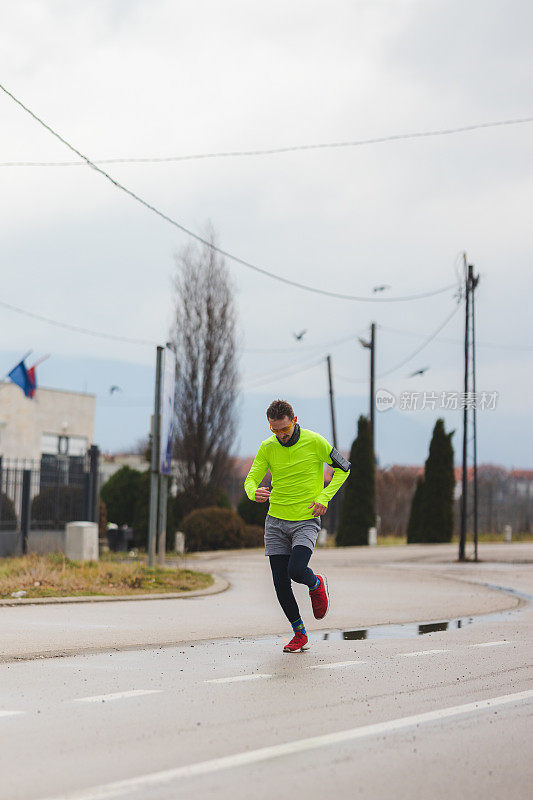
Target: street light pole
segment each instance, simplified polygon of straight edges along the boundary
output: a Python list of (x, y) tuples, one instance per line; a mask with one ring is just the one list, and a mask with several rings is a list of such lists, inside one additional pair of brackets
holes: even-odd
[[(336, 422), (333, 385), (332, 370), (332, 362), (331, 355), (327, 355), (326, 360), (327, 364), (329, 391), (331, 422), (333, 445), (337, 449), (337, 439)], [(331, 532), (335, 533), (337, 531), (338, 509), (338, 497), (333, 497), (329, 504), (328, 518)]]
[(151, 465), (150, 499), (149, 518), (148, 545), (148, 563), (149, 567), (153, 567), (156, 547), (156, 538), (158, 518), (159, 480), (160, 425), (161, 409), (161, 379), (163, 347), (157, 346), (155, 387), (154, 410), (152, 430)]

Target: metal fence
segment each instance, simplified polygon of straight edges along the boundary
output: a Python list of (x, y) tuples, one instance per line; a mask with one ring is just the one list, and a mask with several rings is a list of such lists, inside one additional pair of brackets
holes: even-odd
[(21, 460), (10, 460), (0, 457), (0, 531), (20, 531), (23, 537), (22, 551), (26, 552), (27, 535), (30, 530), (62, 530), (68, 522), (76, 520), (98, 521), (98, 448), (93, 446), (85, 457), (45, 456), (39, 461)]

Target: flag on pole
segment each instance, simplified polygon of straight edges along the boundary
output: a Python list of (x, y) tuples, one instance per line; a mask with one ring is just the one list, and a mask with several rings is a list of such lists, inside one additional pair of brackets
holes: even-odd
[(35, 393), (37, 386), (37, 382), (35, 370), (36, 368), (36, 364), (28, 369), (28, 375), (30, 382), (31, 383), (33, 387), (30, 394), (30, 397), (33, 397)]
[(23, 390), (26, 397), (33, 398), (37, 387), (35, 372), (35, 367), (31, 367), (29, 371), (26, 367), (23, 359), (8, 373), (8, 377)]
[(51, 356), (48, 354), (39, 359), (33, 366), (28, 369), (25, 365), (25, 360), (33, 351), (29, 351), (15, 367), (8, 373), (8, 377), (23, 390), (25, 395), (30, 398), (34, 397), (37, 388), (36, 367)]

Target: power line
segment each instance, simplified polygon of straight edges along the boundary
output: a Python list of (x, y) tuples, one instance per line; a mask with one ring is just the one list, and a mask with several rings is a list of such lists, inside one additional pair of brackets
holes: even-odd
[[(377, 376), (380, 379), (385, 376), (390, 374), (398, 369), (408, 362), (432, 341), (436, 339), (437, 335), (453, 317), (457, 312), (459, 305), (458, 303), (450, 315), (448, 315), (445, 319), (433, 333), (429, 337), (425, 337), (425, 341), (414, 351), (407, 357), (390, 369)], [(356, 379), (337, 373), (336, 376), (340, 379), (352, 383), (360, 383), (367, 382), (367, 378), (362, 378)], [(401, 330), (385, 328), (379, 324), (378, 328), (388, 330), (396, 330), (399, 332), (406, 332)]]
[[(274, 370), (270, 369), (265, 372), (256, 373), (248, 376), (248, 380), (254, 383), (280, 374), (293, 369), (301, 364), (301, 359), (297, 359), (284, 364), (279, 367), (276, 367)], [(314, 358), (312, 363), (316, 363)]]
[[(280, 367), (283, 378), (286, 371), (289, 374), (296, 374), (304, 369), (314, 366), (323, 362), (326, 357), (326, 353), (335, 347), (358, 338), (358, 334), (352, 334), (348, 336), (328, 343), (309, 346), (315, 349), (320, 349), (324, 351), (324, 355), (320, 356), (319, 360), (314, 361), (306, 365), (300, 369), (294, 370), (293, 368), (301, 364), (301, 360), (292, 361)], [(264, 379), (274, 379), (281, 375), (279, 372), (271, 372), (255, 374), (249, 377), (250, 381), (254, 382), (257, 380), (261, 381)], [(270, 350), (265, 349), (263, 352), (289, 352), (288, 348), (281, 350), (276, 349)], [(290, 353), (300, 348), (290, 348)]]
[(261, 386), (301, 373), (324, 363), (324, 357), (321, 358), (313, 361), (313, 362), (305, 364), (295, 369), (293, 365), (289, 369), (285, 368), (285, 371), (269, 373), (256, 380), (253, 377), (249, 380), (252, 382), (245, 387), (247, 391), (253, 390)]
[(380, 379), (390, 374), (403, 366), (426, 347), (448, 323), (458, 311), (460, 304), (458, 303), (452, 311), (431, 335), (407, 357), (393, 367), (377, 376)]
[[(483, 342), (476, 341), (476, 347), (482, 346), (484, 347), (501, 349), (513, 351), (533, 351), (533, 345), (518, 345)], [(379, 329), (389, 332), (409, 335), (421, 338), (424, 338), (428, 335), (403, 329), (399, 329), (387, 326), (378, 325)], [(462, 344), (461, 340), (448, 337), (435, 337), (438, 341), (455, 344)]]
[(336, 379), (343, 380), (352, 383), (368, 383), (368, 377), (356, 379), (340, 374), (336, 369), (335, 375)]
[[(366, 328), (361, 330), (358, 334), (354, 333), (328, 343), (309, 345), (304, 344), (290, 347), (280, 348), (263, 348), (245, 347), (241, 348), (243, 352), (258, 353), (274, 353), (297, 352), (305, 350), (330, 349), (354, 340), (366, 332)], [(504, 344), (476, 341), (476, 347), (483, 346), (489, 348), (497, 348), (507, 350), (528, 351), (533, 351), (533, 345), (520, 345)], [(378, 329), (383, 331), (408, 335), (423, 339), (427, 338), (428, 334), (383, 325), (375, 323)], [(440, 337), (436, 336), (433, 340), (451, 344), (462, 344), (461, 340), (449, 337)], [(351, 381), (356, 380), (345, 376), (341, 376), (336, 370), (335, 375), (344, 380)], [(367, 381), (365, 377), (362, 381)], [(360, 382), (358, 378), (356, 382)]]
[[(48, 317), (27, 310), (4, 301), (0, 301), (0, 306), (12, 311), (58, 327), (91, 336), (108, 339), (121, 341), (129, 343), (153, 346), (158, 344), (154, 341), (120, 336), (73, 325), (52, 319)], [(241, 348), (245, 352), (269, 353), (284, 352), (297, 352), (305, 348), (306, 350), (315, 349), (332, 348), (357, 338), (357, 334), (351, 334), (341, 339), (338, 339), (328, 343), (312, 345), (305, 345), (288, 348)]]
[(87, 335), (100, 338), (150, 346), (154, 346), (157, 344), (148, 340), (125, 337), (96, 331), (82, 327), (69, 324), (57, 321), (36, 313), (28, 311), (17, 306), (1, 301), (0, 306), (10, 310), (55, 326)]
[(0, 83), (0, 89), (35, 120), (73, 152), (77, 154), (84, 162), (111, 182), (114, 186), (127, 194), (142, 205), (187, 235), (221, 255), (260, 274), (288, 285), (317, 294), (333, 297), (339, 299), (362, 302), (395, 302), (422, 299), (443, 293), (457, 287), (455, 283), (433, 291), (402, 297), (363, 297), (333, 292), (306, 285), (272, 273), (224, 250), (203, 237), (195, 233), (164, 213), (116, 180), (68, 142), (35, 114), (2, 85)]
[[(154, 347), (158, 343), (154, 341), (116, 335), (90, 329), (56, 320), (0, 300), (0, 306), (9, 310), (57, 327), (94, 337)], [(297, 352), (301, 350), (330, 349), (358, 338), (358, 334), (351, 334), (345, 337), (323, 344), (296, 346), (289, 348), (242, 348), (243, 352), (258, 353), (274, 353)], [(477, 346), (520, 351), (533, 351), (533, 346), (523, 345), (525, 346), (484, 342), (476, 342)], [(377, 324), (378, 328), (383, 331), (414, 336), (420, 338), (427, 338), (427, 334)], [(461, 344), (460, 340), (447, 337), (441, 337), (433, 336), (432, 338), (444, 343)], [(367, 379), (354, 379), (336, 373), (336, 377), (342, 380), (353, 382), (363, 382)]]
[[(279, 371), (270, 371), (266, 373), (251, 375), (248, 379), (254, 385), (245, 387), (248, 389), (261, 385), (296, 374), (324, 363), (326, 356), (322, 355), (319, 359), (307, 363), (300, 367), (301, 361), (300, 359), (288, 363), (282, 366)], [(357, 338), (357, 334), (351, 334), (350, 336), (331, 342), (313, 346), (314, 349), (319, 348), (327, 352), (336, 346), (353, 340)]]
[(356, 339), (359, 335), (354, 333), (340, 339), (327, 343), (311, 345), (304, 345), (306, 344), (283, 348), (250, 348), (246, 347), (242, 348), (243, 352), (260, 353), (294, 352), (305, 350), (313, 350), (325, 348), (332, 348)]
[[(528, 123), (533, 121), (533, 117), (502, 120), (453, 128), (391, 135), (369, 139), (297, 145), (274, 148), (237, 151), (210, 152), (164, 157), (126, 157), (101, 159), (95, 160), (93, 164), (131, 164), (164, 163), (223, 158), (250, 157), (274, 155), (302, 151), (325, 149), (351, 148), (394, 141), (442, 136), (490, 128)], [(0, 162), (0, 167), (74, 167), (87, 165), (87, 159), (81, 161), (72, 161), (32, 162), (26, 161)]]

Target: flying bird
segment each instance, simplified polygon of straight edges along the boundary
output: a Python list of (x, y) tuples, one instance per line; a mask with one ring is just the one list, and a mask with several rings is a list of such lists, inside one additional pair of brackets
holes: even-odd
[(303, 337), (307, 331), (308, 330), (302, 330), (299, 334), (293, 333), (294, 338), (298, 341), (302, 341)]
[(418, 375), (422, 375), (431, 367), (426, 367), (424, 368), (423, 368), (414, 372), (408, 376), (409, 378), (414, 377)]
[(392, 286), (384, 284), (386, 285), (380, 285), (373, 287), (372, 292), (374, 293), (381, 292), (391, 287)]
[(121, 387), (120, 387), (116, 385), (112, 385), (109, 389), (109, 394), (112, 395), (117, 391), (122, 391)]

